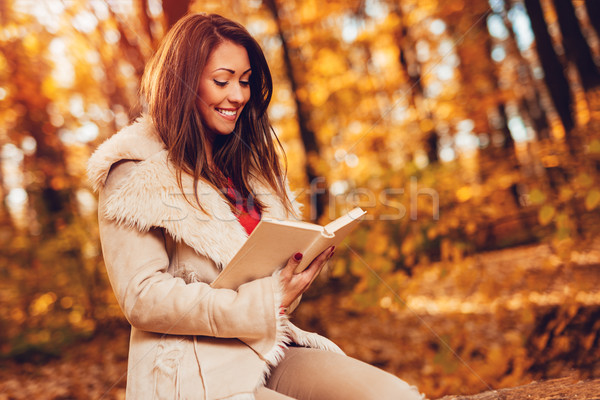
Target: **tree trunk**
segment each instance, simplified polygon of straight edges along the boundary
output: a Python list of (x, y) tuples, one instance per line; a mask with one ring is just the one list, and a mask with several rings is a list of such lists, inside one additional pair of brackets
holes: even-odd
[[(594, 62), (590, 48), (586, 40), (581, 31), (578, 19), (575, 14), (575, 10), (570, 0), (554, 0), (554, 3), (562, 36), (563, 47), (568, 60), (574, 63), (579, 73), (584, 90), (592, 89), (600, 85), (600, 74), (597, 67)], [(597, 0), (594, 8), (600, 8), (600, 4)]]
[(9, 0), (4, 0), (6, 1), (0, 1), (0, 23), (3, 27), (9, 19), (9, 13), (11, 9), (13, 3)]
[(265, 4), (270, 11), (276, 24), (280, 41), (282, 46), (283, 58), (286, 71), (297, 110), (297, 120), (302, 141), (306, 155), (305, 171), (311, 191), (311, 213), (310, 220), (318, 219), (324, 212), (327, 201), (328, 192), (326, 188), (326, 183), (323, 177), (318, 174), (317, 168), (313, 165), (312, 160), (317, 159), (320, 153), (320, 148), (315, 133), (309, 126), (309, 122), (310, 118), (308, 108), (298, 96), (298, 82), (296, 77), (288, 43), (283, 31), (279, 10), (276, 0), (266, 0)]
[(585, 5), (588, 16), (591, 24), (595, 30), (597, 35), (600, 36), (600, 8), (597, 0), (585, 0)]
[[(416, 110), (418, 116), (424, 114), (426, 119), (433, 120), (433, 116), (431, 111), (428, 107), (424, 106), (424, 92), (421, 80), (421, 66), (416, 57), (416, 52), (413, 41), (411, 40), (407, 25), (404, 20), (401, 8), (398, 3), (394, 3), (393, 11), (401, 22), (399, 26), (394, 33), (394, 37), (399, 51), (399, 60), (404, 72), (408, 78), (408, 83), (410, 87), (409, 101), (411, 106)], [(438, 133), (434, 127), (427, 132), (424, 132), (424, 147), (430, 163), (435, 163), (439, 161), (438, 150)], [(417, 117), (420, 122), (422, 117)]]
[(505, 154), (509, 154), (513, 157), (515, 150), (515, 143), (511, 133), (508, 126), (508, 116), (506, 112), (506, 105), (503, 103), (499, 103), (497, 107), (498, 117), (499, 115), (499, 121), (498, 132), (502, 134), (503, 140), (501, 147), (506, 150)]
[(549, 139), (549, 126), (546, 111), (542, 105), (542, 100), (539, 89), (537, 85), (539, 84), (533, 75), (531, 65), (524, 57), (517, 45), (517, 41), (514, 29), (506, 11), (502, 11), (502, 16), (504, 23), (508, 29), (509, 35), (510, 54), (513, 54), (517, 61), (518, 80), (519, 84), (526, 85), (532, 89), (527, 91), (520, 100), (521, 104), (521, 109), (524, 110), (524, 114), (529, 118), (534, 128), (538, 140)]
[[(502, 16), (505, 24), (509, 29), (510, 43), (512, 52), (518, 61), (518, 70), (520, 70), (518, 84), (532, 87), (521, 98), (519, 102), (520, 111), (523, 116), (527, 116), (536, 133), (538, 141), (546, 140), (550, 140), (550, 128), (546, 111), (542, 105), (541, 93), (537, 85), (542, 84), (535, 79), (532, 73), (531, 66), (524, 58), (516, 44), (516, 39), (513, 26), (506, 12), (502, 12)], [(549, 185), (553, 192), (557, 194), (566, 173), (560, 167), (544, 167), (544, 171)], [(531, 157), (534, 158), (539, 162), (539, 153)], [(529, 170), (534, 171), (532, 175), (538, 177), (534, 167)]]
[(554, 51), (550, 35), (549, 35), (541, 6), (539, 0), (524, 0), (527, 11), (535, 37), (535, 42), (537, 51), (544, 74), (544, 80), (549, 90), (552, 101), (564, 127), (567, 138), (570, 132), (574, 127), (574, 120), (571, 112), (572, 96), (569, 84), (563, 71), (563, 67)]
[(142, 26), (153, 48), (155, 48), (155, 39), (152, 33), (151, 25), (151, 21), (148, 12), (148, 0), (137, 0), (138, 14), (141, 21)]
[(533, 88), (532, 92), (521, 99), (521, 109), (523, 109), (528, 117), (529, 117), (537, 136), (537, 140), (544, 140), (549, 138), (549, 127), (545, 111), (541, 105), (540, 95), (537, 89)]
[[(129, 110), (129, 119), (132, 120), (137, 117), (142, 111), (142, 107), (139, 101), (132, 104), (126, 93), (126, 89), (122, 86), (118, 85), (119, 79), (117, 78), (119, 74), (118, 68), (118, 64), (101, 52), (101, 62), (103, 66), (106, 77), (101, 88), (105, 96), (109, 99), (109, 103), (114, 110), (115, 106), (121, 105), (124, 109)], [(134, 67), (137, 81), (141, 79), (147, 61), (141, 48), (141, 43), (133, 43), (127, 35), (128, 30), (124, 26), (122, 20), (109, 9), (110, 15), (116, 27), (120, 34), (119, 45), (120, 51), (124, 59)], [(118, 128), (113, 118), (113, 131)], [(100, 32), (104, 34), (103, 27), (99, 27)]]
[(167, 24), (167, 30), (171, 28), (177, 21), (187, 13), (190, 4), (190, 0), (178, 0), (176, 1), (163, 1), (162, 4), (166, 22)]

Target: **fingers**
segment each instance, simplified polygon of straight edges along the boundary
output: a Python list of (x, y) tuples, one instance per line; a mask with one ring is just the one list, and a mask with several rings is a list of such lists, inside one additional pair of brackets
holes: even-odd
[(331, 246), (331, 247), (323, 251), (309, 266), (303, 273), (308, 273), (311, 275), (310, 277), (309, 286), (314, 281), (328, 261), (333, 255), (335, 251), (335, 246)]
[(289, 259), (285, 267), (283, 268), (281, 273), (287, 276), (289, 276), (293, 275), (296, 268), (300, 263), (303, 257), (303, 253), (297, 252)]
[(282, 306), (286, 307), (298, 296), (305, 292), (316, 278), (329, 258), (334, 254), (335, 247), (333, 246), (324, 251), (312, 261), (308, 268), (297, 274), (293, 273), (302, 260), (302, 253), (295, 253), (288, 261), (287, 265), (280, 271), (280, 278), (283, 285), (284, 295), (282, 301)]
[(289, 259), (286, 265), (282, 270), (281, 273), (285, 278), (289, 280), (294, 275), (298, 275), (302, 276), (309, 275), (311, 279), (308, 282), (312, 282), (314, 276), (318, 274), (328, 260), (333, 254), (335, 250), (335, 246), (331, 246), (316, 257), (307, 268), (303, 271), (297, 274), (295, 274), (296, 267), (299, 265), (303, 257), (302, 253), (297, 252)]
[(325, 250), (318, 256), (313, 260), (309, 266), (304, 272), (311, 270), (316, 269), (320, 270), (325, 264), (333, 255), (335, 251), (335, 246), (331, 246)]

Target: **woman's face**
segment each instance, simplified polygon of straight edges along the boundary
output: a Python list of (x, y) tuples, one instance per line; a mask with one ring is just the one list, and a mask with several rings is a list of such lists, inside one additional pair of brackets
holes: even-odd
[(250, 64), (247, 52), (244, 47), (232, 42), (226, 41), (217, 46), (211, 54), (201, 75), (197, 100), (197, 106), (202, 116), (205, 126), (212, 135), (228, 135), (234, 130), (236, 122), (250, 96), (250, 89), (249, 80), (251, 72)]

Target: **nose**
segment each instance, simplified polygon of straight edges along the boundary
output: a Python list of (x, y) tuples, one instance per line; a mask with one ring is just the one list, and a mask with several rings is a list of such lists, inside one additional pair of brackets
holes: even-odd
[(245, 91), (249, 89), (247, 89), (243, 87), (238, 83), (236, 84), (230, 85), (231, 90), (230, 91), (228, 97), (228, 99), (231, 103), (240, 104), (245, 102), (246, 98)]

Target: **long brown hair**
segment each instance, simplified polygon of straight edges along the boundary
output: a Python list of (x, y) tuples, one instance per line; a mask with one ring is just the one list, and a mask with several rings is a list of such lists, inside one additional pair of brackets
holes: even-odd
[[(183, 193), (181, 175), (186, 173), (194, 177), (194, 197), (200, 209), (204, 210), (198, 197), (197, 184), (201, 178), (218, 188), (224, 184), (221, 172), (231, 178), (235, 187), (245, 199), (251, 199), (262, 212), (266, 205), (254, 198), (250, 183), (254, 177), (269, 185), (280, 198), (285, 208), (293, 213), (292, 207), (285, 188), (285, 168), (281, 167), (276, 149), (280, 149), (285, 161), (284, 151), (268, 119), (267, 108), (270, 102), (273, 90), (271, 74), (263, 53), (259, 45), (243, 26), (219, 15), (191, 14), (179, 20), (166, 35), (154, 56), (147, 65), (143, 75), (140, 93), (148, 108), (148, 113), (168, 151), (170, 160), (174, 164), (179, 185)], [(206, 152), (208, 140), (201, 114), (197, 108), (196, 101), (201, 73), (213, 50), (224, 41), (229, 41), (244, 47), (247, 51), (252, 71), (249, 81), (251, 96), (239, 117), (233, 133), (229, 135), (217, 135), (213, 145), (213, 161), (219, 171), (211, 170), (208, 165)], [(236, 207), (232, 199), (227, 198), (233, 211)]]

